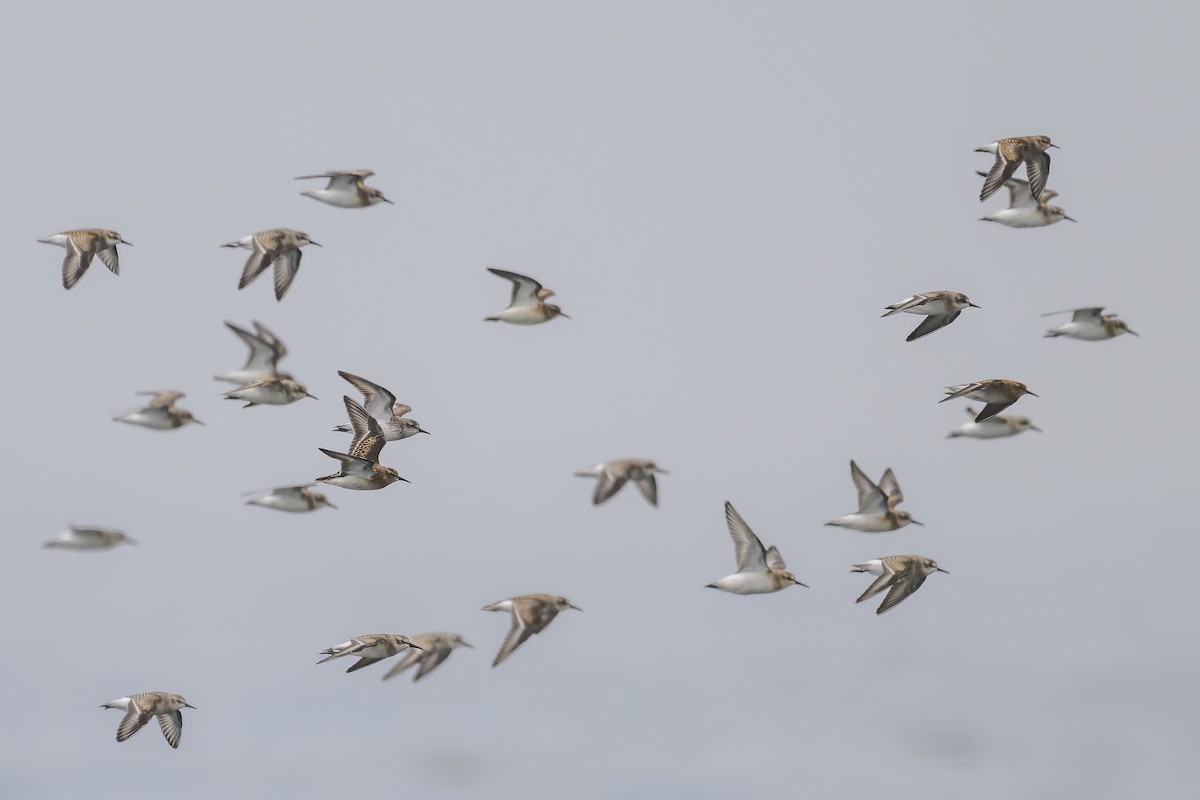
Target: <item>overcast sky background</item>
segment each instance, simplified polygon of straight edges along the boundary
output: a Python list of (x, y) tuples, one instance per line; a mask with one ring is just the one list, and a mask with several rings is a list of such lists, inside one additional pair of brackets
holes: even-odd
[[(8, 190), (0, 197), (10, 261), (3, 312), (8, 532), (0, 540), (0, 593), (7, 736), (0, 750), (0, 794), (14, 798), (297, 798), (339, 794), (429, 797), (732, 797), (761, 792), (843, 798), (1190, 797), (1198, 741), (1195, 570), (1195, 337), (1196, 5), (993, 4), (379, 3), (25, 5), (3, 29)], [(242, 505), (241, 492), (306, 481), (338, 468), (316, 448), (344, 446), (341, 368), (389, 386), (433, 435), (388, 444), (381, 459), (413, 482), (370, 493), (323, 489), (340, 509), (293, 516)], [(1076, 223), (1021, 231), (977, 221), (1007, 200), (976, 201), (991, 156), (971, 151), (999, 137), (1045, 133), (1057, 142), (1049, 184)], [(469, 642), (427, 679), (379, 681), (392, 661), (347, 676), (344, 661), (314, 667), (321, 649), (364, 632), (459, 631)], [(321, 400), (242, 410), (210, 376), (240, 366), (246, 351), (221, 322), (268, 325), (292, 351), (284, 363)], [(1038, 393), (1013, 407), (1046, 431), (993, 442), (942, 438), (966, 420), (963, 400), (938, 405), (943, 386), (992, 377), (1018, 379)], [(702, 588), (734, 568), (721, 506), (727, 498), (809, 587), (745, 598)], [(875, 479), (892, 466), (921, 527), (873, 536), (821, 525), (856, 508), (849, 459)], [(246, 253), (218, 245), (278, 225), (313, 236), (289, 296), (277, 304), (268, 277), (236, 291)], [(932, 556), (947, 570), (886, 616), (853, 602), (871, 578), (847, 572), (855, 561), (903, 552)], [(181, 692), (192, 704), (178, 752), (151, 726), (123, 745), (112, 740), (121, 715), (98, 704), (149, 689)], [(61, 250), (35, 240), (76, 227), (114, 227), (128, 240), (117, 279), (96, 262), (73, 291), (60, 287)], [(563, 594), (577, 604), (495, 670), (489, 666), (510, 622), (480, 606), (530, 591)], [(484, 271), (491, 264), (539, 278), (571, 318), (528, 329), (479, 321), (507, 304), (509, 285)], [(653, 458), (666, 469), (654, 510), (630, 487), (598, 509), (577, 470), (622, 456)], [(396, 205), (344, 211), (301, 197), (297, 174), (365, 167)], [(963, 290), (977, 303), (949, 328), (912, 344), (903, 341), (920, 317), (878, 319), (885, 306), (921, 290)], [(1142, 335), (1098, 343), (1042, 339), (1048, 310), (1105, 304)], [(151, 389), (178, 389), (205, 426), (160, 433), (110, 422)], [(39, 549), (70, 522), (120, 527), (141, 544), (95, 555)]]

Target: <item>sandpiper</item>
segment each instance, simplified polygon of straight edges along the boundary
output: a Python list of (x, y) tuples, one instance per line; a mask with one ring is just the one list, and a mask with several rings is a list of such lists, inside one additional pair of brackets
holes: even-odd
[(328, 185), (323, 189), (304, 191), (299, 193), (327, 204), (343, 208), (358, 208), (370, 206), (381, 202), (393, 204), (391, 200), (387, 199), (379, 189), (366, 186), (364, 180), (374, 175), (373, 171), (363, 169), (350, 171), (331, 171), (314, 175), (298, 176), (296, 180), (324, 178), (330, 179)]
[(225, 394), (226, 399), (246, 401), (244, 408), (262, 404), (285, 405), (306, 398), (318, 399), (307, 391), (306, 387), (289, 378), (278, 378), (262, 380), (240, 387)]
[(1012, 436), (1028, 430), (1043, 432), (1026, 417), (1020, 416), (998, 415), (988, 418), (981, 422), (975, 422), (976, 410), (967, 406), (966, 413), (973, 419), (959, 428), (949, 433), (946, 438), (953, 438), (964, 437), (986, 439)]
[(68, 525), (68, 530), (56, 538), (43, 544), (43, 548), (53, 548), (86, 551), (90, 551), (110, 549), (120, 544), (136, 545), (137, 543), (120, 530)]
[(986, 152), (995, 154), (996, 158), (993, 166), (986, 176), (980, 196), (981, 203), (993, 194), (1012, 176), (1018, 165), (1024, 162), (1032, 196), (1041, 197), (1050, 169), (1050, 158), (1046, 150), (1051, 147), (1059, 147), (1051, 143), (1049, 136), (1037, 135), (1038, 136), (1012, 137), (998, 140), (982, 147), (976, 148), (976, 152)]
[(1004, 379), (986, 379), (976, 382), (946, 387), (948, 395), (938, 403), (961, 397), (965, 397), (986, 404), (982, 411), (975, 417), (975, 422), (981, 422), (997, 414), (1014, 403), (1023, 395), (1028, 394), (1037, 398), (1038, 395), (1028, 390), (1025, 384), (1016, 381)]
[(327, 657), (315, 663), (320, 664), (338, 658), (351, 655), (356, 656), (360, 659), (347, 669), (347, 673), (352, 672), (395, 655), (403, 650), (410, 648), (422, 649), (405, 635), (388, 633), (362, 635), (320, 651)]
[(178, 428), (189, 423), (205, 424), (194, 418), (191, 412), (175, 406), (176, 401), (186, 396), (184, 393), (176, 391), (159, 392), (155, 391), (138, 392), (139, 395), (154, 395), (145, 407), (135, 412), (114, 418), (114, 421), (120, 421), (153, 429), (166, 430)]
[(327, 506), (336, 510), (336, 506), (327, 500), (325, 495), (310, 488), (311, 484), (274, 488), (264, 493), (258, 492), (250, 493), (257, 495), (245, 501), (246, 504), (260, 506), (287, 512), (300, 513), (313, 511), (323, 506)]
[(300, 248), (309, 244), (320, 246), (305, 233), (284, 228), (268, 230), (246, 236), (238, 240), (224, 244), (223, 247), (242, 247), (253, 251), (245, 265), (238, 287), (242, 289), (254, 280), (270, 265), (274, 265), (274, 287), (277, 300), (283, 300), (298, 270), (302, 254)]
[(968, 307), (980, 308), (963, 293), (945, 290), (920, 293), (888, 306), (883, 318), (901, 312), (928, 316), (908, 336), (905, 340), (911, 342), (950, 324), (959, 316), (962, 310)]
[(653, 506), (657, 506), (657, 494), (655, 473), (670, 474), (665, 470), (657, 467), (653, 461), (638, 459), (622, 459), (599, 464), (583, 471), (576, 472), (575, 476), (600, 478), (593, 496), (593, 504), (598, 505), (606, 501), (616, 494), (627, 481), (632, 480), (649, 503)]
[(411, 636), (410, 640), (417, 648), (405, 653), (401, 661), (395, 665), (383, 676), (383, 680), (387, 680), (403, 672), (415, 664), (419, 665), (413, 680), (417, 681), (433, 670), (445, 660), (452, 650), (460, 646), (473, 648), (460, 634), (439, 632)]
[(891, 469), (887, 469), (877, 485), (870, 480), (852, 459), (850, 463), (851, 476), (857, 490), (859, 507), (858, 512), (830, 520), (824, 525), (850, 528), (863, 532), (873, 533), (893, 531), (911, 523), (922, 525), (906, 511), (899, 511), (895, 509), (903, 500), (903, 494)]
[[(1027, 228), (1048, 226), (1064, 219), (1075, 222), (1074, 218), (1069, 217), (1061, 207), (1048, 205), (1049, 200), (1057, 196), (1057, 192), (1046, 188), (1035, 201), (1029, 186), (1029, 182), (1011, 178), (1003, 183), (1010, 193), (1010, 207), (981, 218), (981, 221), (990, 221), (1014, 228)], [(987, 173), (977, 171), (977, 176), (986, 177)]]
[(725, 504), (725, 514), (729, 532), (734, 544), (737, 572), (706, 586), (741, 595), (776, 592), (794, 584), (807, 587), (786, 570), (786, 565), (776, 546), (765, 549), (760, 541), (728, 500)]
[(215, 379), (230, 382), (242, 386), (264, 380), (279, 378), (291, 378), (292, 376), (277, 370), (278, 361), (287, 354), (286, 348), (276, 336), (258, 322), (253, 323), (257, 333), (252, 333), (230, 322), (225, 322), (226, 326), (246, 344), (250, 351), (246, 364), (241, 369), (232, 371), (224, 375), (215, 376)]
[[(387, 441), (396, 441), (421, 433), (430, 433), (422, 428), (416, 420), (404, 418), (412, 410), (410, 406), (396, 402), (396, 397), (390, 391), (379, 385), (353, 374), (339, 370), (337, 374), (350, 383), (363, 394), (363, 406), (370, 415), (378, 421)], [(351, 425), (338, 425), (334, 430), (340, 432), (352, 432)]]
[(881, 614), (896, 606), (919, 588), (930, 573), (937, 572), (949, 573), (932, 559), (916, 555), (896, 555), (874, 559), (855, 565), (851, 572), (859, 573), (864, 572), (879, 576), (855, 601), (859, 604), (886, 589), (890, 590), (875, 613)]
[(81, 229), (52, 234), (37, 241), (56, 245), (66, 248), (67, 254), (62, 265), (62, 277), (64, 289), (70, 289), (75, 285), (90, 266), (93, 257), (99, 257), (114, 275), (119, 274), (119, 262), (116, 244), (123, 244), (133, 246), (116, 231), (101, 229)]
[(529, 277), (501, 269), (489, 267), (488, 271), (513, 283), (512, 296), (508, 307), (494, 316), (485, 317), (484, 321), (503, 321), (514, 324), (527, 325), (542, 323), (559, 316), (570, 319), (558, 306), (545, 303), (545, 299), (555, 294), (550, 290), (543, 288), (541, 284)]
[(1052, 338), (1061, 336), (1086, 341), (1098, 341), (1113, 338), (1123, 333), (1139, 336), (1114, 314), (1102, 315), (1103, 307), (1091, 307), (1046, 313), (1042, 317), (1065, 313), (1072, 313), (1071, 322), (1045, 332), (1044, 337)]
[(366, 412), (364, 408), (346, 395), (343, 399), (354, 433), (348, 455), (323, 448), (319, 448), (324, 454), (341, 462), (340, 472), (314, 479), (317, 481), (355, 490), (371, 490), (380, 489), (398, 481), (408, 481), (399, 475), (395, 469), (380, 465), (378, 459), (386, 439), (377, 421)]
[(154, 691), (122, 697), (100, 706), (104, 708), (120, 709), (126, 712), (117, 729), (116, 738), (117, 742), (124, 742), (136, 733), (153, 717), (157, 718), (159, 726), (169, 745), (173, 748), (178, 748), (182, 730), (181, 708), (194, 708), (181, 695), (159, 691)]
[(547, 594), (537, 593), (516, 596), (485, 606), (482, 610), (511, 612), (511, 626), (493, 663), (494, 668), (506, 659), (523, 643), (531, 636), (544, 630), (560, 611), (570, 608), (582, 611), (566, 598)]

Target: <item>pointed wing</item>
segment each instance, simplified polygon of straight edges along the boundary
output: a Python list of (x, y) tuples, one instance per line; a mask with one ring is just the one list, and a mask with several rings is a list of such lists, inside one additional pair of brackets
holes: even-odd
[(656, 480), (653, 474), (649, 474), (634, 480), (635, 484), (646, 499), (652, 506), (657, 506), (657, 497)]
[(348, 673), (356, 671), (362, 668), (373, 664), (383, 659), (372, 657), (367, 657), (363, 656), (345, 671)]
[(251, 247), (252, 252), (245, 265), (237, 288), (243, 289), (257, 278), (269, 265), (272, 259), (272, 254), (262, 246), (257, 237), (253, 237)]
[(956, 311), (950, 314), (939, 314), (927, 316), (909, 335), (905, 340), (911, 342), (950, 324), (961, 314), (961, 311)]
[(350, 455), (341, 453), (323, 448), (318, 448), (322, 453), (341, 462), (341, 471), (343, 475), (352, 475), (364, 477), (374, 477), (373, 467), (376, 462)]
[(766, 552), (766, 563), (768, 568), (773, 571), (782, 571), (786, 569), (786, 565), (777, 547), (773, 545)]
[(390, 668), (388, 672), (383, 676), (382, 680), (387, 680), (396, 676), (403, 672), (418, 662), (432, 655), (431, 651), (424, 651), (411, 648), (406, 650), (400, 661)]
[(271, 348), (274, 352), (274, 358), (276, 362), (287, 354), (287, 349), (281, 340), (261, 323), (254, 321), (253, 324), (257, 333), (259, 338)]
[(363, 405), (370, 416), (381, 422), (389, 421), (393, 413), (393, 407), (396, 403), (396, 397), (384, 387), (353, 374), (339, 370), (337, 374), (356, 388), (363, 396), (364, 400)]
[(989, 403), (985, 405), (983, 409), (975, 418), (976, 423), (982, 422), (990, 418), (995, 416), (1005, 409), (1012, 405), (1016, 400), (999, 403)]
[(859, 514), (875, 514), (882, 513), (886, 510), (887, 504), (886, 496), (862, 471), (852, 459), (851, 464), (851, 476), (858, 492)]
[[(1038, 205), (1029, 188), (1028, 182), (1015, 178), (1011, 178), (1004, 183), (1010, 194), (1010, 208), (1035, 207)], [(977, 175), (987, 178), (987, 174), (981, 171), (977, 171)]]
[(918, 569), (914, 569), (909, 572), (895, 575), (896, 579), (892, 584), (891, 588), (884, 600), (878, 608), (875, 614), (881, 614), (896, 606), (919, 588), (927, 577)]
[(980, 382), (975, 382), (971, 383), (946, 387), (947, 392), (947, 396), (938, 402), (939, 403), (967, 395), (976, 391), (983, 387)]
[(513, 289), (510, 301), (510, 306), (534, 306), (540, 302), (538, 295), (543, 288), (541, 284), (529, 277), (505, 270), (489, 267), (488, 271), (513, 283)]
[(117, 729), (116, 739), (119, 743), (126, 741), (141, 729), (150, 719), (152, 715), (148, 713), (140, 713), (136, 703), (131, 699), (128, 708)]
[(879, 487), (887, 499), (887, 505), (889, 510), (894, 510), (897, 505), (903, 501), (903, 493), (890, 467), (888, 468), (880, 480)]
[(593, 504), (598, 505), (608, 500), (616, 494), (626, 482), (627, 477), (624, 472), (617, 474), (607, 466), (600, 472), (598, 481), (593, 498)]
[(1074, 310), (1072, 318), (1072, 322), (1099, 322), (1102, 316), (1103, 307), (1097, 307), (1093, 308), (1086, 308)]
[(109, 269), (114, 274), (119, 274), (119, 263), (117, 251), (115, 245), (106, 249), (100, 250), (97, 254), (100, 259)]
[(543, 628), (544, 624), (535, 628), (537, 621), (532, 615), (527, 604), (520, 602), (520, 598), (514, 598), (511, 616), (512, 622), (508, 632), (493, 663), (493, 667), (497, 666), (510, 656), (513, 652), (531, 636)]
[(986, 175), (980, 196), (980, 202), (984, 201), (996, 192), (1012, 175), (1019, 164), (1016, 160), (1008, 161), (1001, 154), (1004, 148), (999, 146), (996, 155), (996, 159), (990, 171)]
[(738, 572), (764, 572), (768, 569), (765, 552), (762, 543), (728, 500), (725, 505), (725, 514), (729, 532), (735, 548), (735, 559)]
[(1047, 151), (1041, 151), (1027, 157), (1025, 161), (1030, 190), (1033, 197), (1040, 197), (1045, 188), (1050, 169), (1050, 157)]
[(146, 394), (153, 395), (152, 399), (148, 402), (146, 408), (171, 408), (177, 400), (186, 396), (184, 393), (176, 391), (169, 391), (160, 393), (152, 392), (139, 392), (139, 394)]
[(267, 342), (255, 335), (229, 322), (224, 323), (249, 349), (249, 354), (243, 370), (252, 370), (258, 372), (266, 372), (274, 370), (276, 358), (274, 350)]
[(288, 291), (298, 271), (302, 254), (301, 250), (297, 247), (283, 249), (274, 259), (274, 288), (277, 299), (281, 301)]
[(79, 281), (90, 265), (92, 254), (79, 248), (75, 243), (72, 238), (68, 237), (65, 243), (67, 254), (63, 261), (62, 272), (64, 288), (70, 289)]
[(156, 715), (159, 726), (165, 738), (172, 748), (178, 748), (182, 731), (182, 716), (179, 710), (169, 712)]
[(353, 429), (353, 440), (349, 449), (350, 455), (356, 458), (378, 463), (379, 457), (383, 447), (386, 443), (386, 439), (378, 422), (360, 405), (348, 396), (344, 396), (344, 404)]
[(928, 298), (919, 294), (907, 298), (892, 305), (887, 307), (887, 312), (881, 317), (884, 317), (903, 312), (921, 305), (928, 302)]
[(892, 584), (896, 577), (896, 573), (890, 569), (885, 564), (883, 574), (876, 578), (868, 588), (856, 599), (855, 603), (860, 603), (874, 596)]
[(449, 655), (451, 648), (443, 646), (431, 649), (424, 654), (424, 658), (420, 659), (419, 669), (414, 677), (414, 682), (418, 681), (442, 663)]

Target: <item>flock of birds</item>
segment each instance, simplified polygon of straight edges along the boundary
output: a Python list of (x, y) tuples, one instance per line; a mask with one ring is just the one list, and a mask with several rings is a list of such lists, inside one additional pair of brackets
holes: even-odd
[[(339, 470), (313, 481), (350, 490), (378, 490), (407, 479), (379, 461), (385, 444), (429, 432), (407, 415), (413, 410), (382, 385), (346, 371), (338, 372), (363, 398), (342, 397), (349, 423), (336, 425), (334, 431), (352, 434), (346, 451), (319, 448), (322, 453), (338, 462)], [(1017, 228), (1043, 227), (1071, 217), (1047, 202), (1057, 194), (1045, 188), (1050, 169), (1049, 136), (1003, 138), (977, 150), (996, 155), (993, 167), (984, 176), (981, 203), (1004, 186), (1010, 190), (1010, 207), (981, 219)], [(314, 397), (294, 377), (278, 368), (287, 351), (281, 339), (259, 322), (250, 330), (228, 322), (224, 323), (250, 351), (243, 367), (215, 377), (237, 386), (223, 396), (247, 405), (283, 405)], [(321, 651), (321, 663), (353, 655), (349, 673), (403, 653), (403, 658), (382, 677), (387, 680), (415, 666), (418, 681), (442, 663), (456, 647), (473, 647), (456, 633), (435, 632), (410, 636), (394, 633), (359, 635)], [(803, 584), (788, 570), (778, 547), (764, 545), (730, 502), (724, 511), (735, 554), (736, 571), (707, 585), (732, 594), (761, 594)], [(1026, 394), (1037, 397), (1022, 382), (1006, 379), (986, 379), (948, 387), (943, 401), (964, 397), (984, 404), (980, 411), (968, 407), (969, 421), (947, 437), (999, 438), (1039, 429), (1027, 418), (1000, 414)], [(280, 228), (252, 234), (222, 246), (251, 249), (237, 288), (245, 288), (269, 267), (273, 268), (275, 296), (282, 301), (298, 273), (303, 246), (320, 245), (303, 232)], [(853, 460), (849, 467), (858, 498), (858, 510), (825, 523), (867, 533), (891, 532), (918, 521), (898, 507), (905, 498), (890, 467), (875, 484)], [(855, 603), (888, 592), (875, 612), (882, 615), (910, 597), (933, 572), (946, 572), (931, 557), (893, 554), (854, 564), (851, 571), (877, 576)], [(482, 608), (510, 614), (510, 627), (492, 664), (498, 666), (566, 609), (581, 610), (563, 596), (535, 593), (510, 597)], [(157, 691), (124, 696), (101, 706), (125, 711), (115, 738), (124, 742), (155, 717), (170, 747), (178, 747), (182, 730), (182, 708), (194, 708), (179, 694)], [(118, 244), (130, 245), (116, 230), (87, 229), (62, 232), (38, 240), (66, 248), (61, 275), (65, 289), (73, 288), (96, 257), (115, 274), (119, 274)], [(489, 272), (512, 283), (509, 305), (485, 320), (533, 326), (567, 314), (547, 301), (554, 293), (529, 276), (490, 267)], [(631, 481), (653, 507), (658, 503), (656, 475), (667, 473), (649, 459), (624, 459), (599, 464), (575, 474), (597, 479), (592, 504), (605, 503)], [(919, 293), (886, 307), (885, 317), (904, 312), (926, 317), (906, 339), (912, 342), (949, 325), (967, 308), (980, 308), (963, 293), (942, 290)], [(328, 179), (327, 187), (300, 193), (338, 208), (363, 208), (391, 201), (364, 181), (375, 173), (361, 170), (302, 176), (297, 180)], [(154, 391), (144, 407), (115, 420), (152, 429), (167, 430), (203, 423), (176, 403), (185, 395), (178, 391)], [(1098, 341), (1133, 332), (1123, 321), (1097, 307), (1069, 310), (1071, 321), (1046, 332), (1046, 336)], [(246, 503), (293, 514), (337, 507), (309, 483), (253, 493)], [(119, 530), (73, 526), (45, 547), (75, 550), (101, 550), (135, 542)], [(1012, 177), (1024, 163), (1028, 182)]]

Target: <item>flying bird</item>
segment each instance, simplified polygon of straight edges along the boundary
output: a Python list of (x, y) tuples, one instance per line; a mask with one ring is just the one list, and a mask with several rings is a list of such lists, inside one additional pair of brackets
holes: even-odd
[(527, 594), (513, 597), (485, 606), (482, 610), (511, 612), (511, 626), (493, 663), (494, 668), (506, 659), (522, 644), (529, 638), (545, 629), (560, 611), (570, 608), (577, 610), (583, 610), (571, 604), (568, 598), (546, 594)]
[(574, 473), (580, 477), (599, 477), (593, 498), (593, 504), (598, 505), (606, 501), (616, 494), (631, 479), (645, 498), (653, 506), (657, 507), (657, 491), (655, 473), (668, 474), (666, 470), (657, 467), (653, 461), (638, 459), (622, 459), (599, 464), (586, 470)]
[(786, 568), (784, 560), (775, 545), (765, 549), (760, 541), (728, 500), (725, 504), (725, 515), (730, 535), (734, 545), (737, 572), (707, 585), (707, 587), (742, 595), (775, 592), (793, 585), (807, 586), (796, 579)]
[(903, 501), (903, 494), (891, 469), (887, 469), (877, 485), (871, 481), (852, 459), (850, 463), (851, 476), (858, 493), (859, 511), (830, 520), (824, 525), (850, 528), (862, 532), (875, 533), (893, 531), (912, 523), (924, 525), (911, 517), (910, 512), (897, 510), (897, 506)]
[(881, 614), (893, 608), (912, 594), (922, 585), (928, 575), (934, 572), (948, 572), (939, 567), (933, 559), (915, 555), (898, 555), (873, 559), (860, 564), (855, 564), (851, 572), (860, 573), (864, 572), (879, 576), (855, 602), (860, 603), (876, 595), (886, 589), (890, 590), (877, 610), (875, 614)]
[(981, 202), (988, 198), (1010, 179), (1018, 166), (1024, 162), (1032, 197), (1040, 197), (1045, 188), (1050, 169), (1050, 158), (1047, 149), (1058, 146), (1051, 143), (1050, 137), (1043, 135), (1005, 138), (977, 148), (975, 152), (985, 152), (994, 154), (996, 159), (991, 170), (986, 175), (980, 197)]
[(62, 278), (64, 288), (69, 290), (77, 283), (90, 266), (93, 257), (98, 257), (114, 275), (119, 275), (119, 262), (116, 244), (123, 244), (133, 246), (116, 231), (101, 229), (79, 229), (53, 234), (37, 241), (57, 245), (65, 248), (67, 253), (62, 265)]
[(488, 272), (513, 282), (513, 288), (509, 306), (494, 316), (485, 317), (483, 321), (504, 321), (512, 324), (529, 325), (547, 322), (557, 316), (570, 319), (558, 306), (546, 303), (545, 299), (555, 294), (533, 279), (510, 271), (488, 267)]
[(323, 189), (303, 191), (300, 194), (333, 206), (345, 208), (362, 208), (382, 202), (395, 205), (391, 200), (387, 199), (379, 189), (366, 186), (364, 180), (374, 175), (373, 171), (372, 170), (332, 171), (313, 175), (299, 176), (295, 180), (318, 179), (328, 179), (328, 185)]
[(298, 270), (302, 254), (300, 248), (309, 244), (321, 246), (305, 233), (284, 228), (262, 231), (222, 245), (222, 247), (251, 249), (252, 253), (245, 265), (238, 287), (242, 289), (251, 283), (269, 266), (274, 267), (274, 289), (277, 300), (281, 301), (288, 291)]
[(886, 313), (881, 317), (885, 317), (902, 312), (927, 316), (909, 335), (905, 340), (911, 342), (950, 324), (959, 316), (962, 310), (968, 307), (980, 308), (963, 293), (943, 290), (920, 293), (886, 307)]
[(194, 708), (181, 695), (159, 691), (154, 691), (122, 697), (101, 706), (101, 708), (120, 709), (126, 712), (117, 729), (116, 738), (117, 742), (124, 742), (135, 734), (153, 717), (157, 719), (160, 729), (171, 748), (178, 748), (182, 731), (182, 708)]

